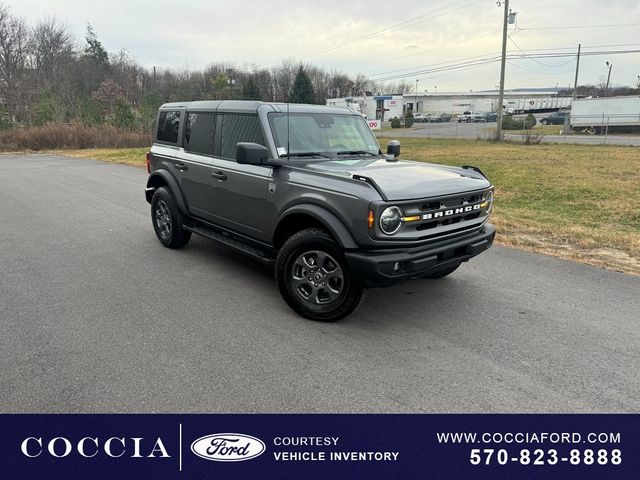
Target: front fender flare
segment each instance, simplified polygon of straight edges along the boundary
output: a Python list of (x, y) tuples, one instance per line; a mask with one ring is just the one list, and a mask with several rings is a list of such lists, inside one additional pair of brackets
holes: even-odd
[[(356, 249), (358, 246), (350, 232), (343, 222), (334, 214), (325, 208), (312, 204), (299, 204), (289, 208), (280, 215), (276, 223), (276, 227), (291, 214), (306, 214), (317, 220), (325, 226), (333, 236), (341, 247), (347, 249)], [(274, 234), (278, 228), (274, 228)]]

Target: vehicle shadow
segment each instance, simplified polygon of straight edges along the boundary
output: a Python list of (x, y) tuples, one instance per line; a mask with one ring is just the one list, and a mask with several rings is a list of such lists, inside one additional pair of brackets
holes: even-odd
[[(333, 324), (337, 329), (382, 331), (399, 329), (409, 324), (416, 325), (444, 322), (456, 322), (456, 318), (467, 319), (469, 311), (474, 311), (474, 301), (486, 305), (486, 299), (482, 293), (482, 279), (480, 273), (476, 277), (473, 265), (463, 264), (459, 269), (448, 277), (436, 280), (424, 279), (409, 280), (392, 287), (372, 289), (367, 290), (360, 306), (353, 314)], [(273, 267), (263, 264), (232, 249), (208, 239), (194, 236), (184, 252), (197, 257), (197, 261), (210, 265), (211, 269), (218, 270), (223, 264), (227, 274), (239, 277), (250, 284), (247, 288), (262, 288), (275, 298), (272, 306), (281, 310), (275, 313), (279, 321), (290, 323), (303, 322), (322, 328), (327, 324), (320, 322), (309, 322), (291, 311), (281, 299), (275, 284)], [(465, 302), (460, 302), (459, 298), (464, 298)]]

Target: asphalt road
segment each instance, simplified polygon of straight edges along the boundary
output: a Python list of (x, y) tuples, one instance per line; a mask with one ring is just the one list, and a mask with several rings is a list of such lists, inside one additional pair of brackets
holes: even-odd
[(640, 278), (509, 249), (495, 247), (441, 281), (415, 281), (385, 290), (370, 291), (366, 302), (354, 315), (336, 324), (313, 323), (295, 316), (278, 296), (270, 270), (209, 241), (197, 237), (181, 252), (164, 249), (155, 238), (143, 194), (146, 172), (131, 167), (41, 155), (0, 156), (0, 334), (0, 412), (640, 412)]

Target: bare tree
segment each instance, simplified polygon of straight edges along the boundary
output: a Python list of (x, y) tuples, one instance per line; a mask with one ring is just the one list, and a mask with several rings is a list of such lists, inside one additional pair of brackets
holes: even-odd
[(127, 50), (121, 49), (118, 53), (110, 57), (109, 66), (109, 76), (122, 90), (122, 95), (129, 101), (135, 104), (141, 100), (142, 96), (142, 80), (141, 69), (135, 60)]
[(265, 69), (259, 69), (254, 67), (252, 77), (258, 88), (261, 94), (261, 99), (264, 101), (274, 101), (275, 97), (274, 84), (272, 75), (270, 71)]
[(274, 96), (276, 101), (287, 102), (299, 64), (294, 63), (290, 58), (282, 61), (280, 65), (272, 69), (272, 75), (274, 87)]
[(55, 84), (65, 73), (64, 69), (74, 57), (75, 53), (75, 45), (68, 26), (60, 22), (54, 17), (46, 17), (35, 25), (31, 34), (31, 49), (33, 66), (37, 74), (40, 85), (48, 88)]
[(26, 78), (27, 74), (28, 48), (28, 28), (23, 19), (12, 15), (7, 7), (0, 5), (0, 98), (6, 105), (9, 115), (15, 120), (21, 121), (25, 119), (25, 113), (26, 99), (28, 94)]

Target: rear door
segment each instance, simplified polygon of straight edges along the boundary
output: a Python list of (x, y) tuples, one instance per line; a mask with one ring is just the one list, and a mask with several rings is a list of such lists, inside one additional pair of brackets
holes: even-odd
[(182, 170), (181, 187), (187, 203), (190, 213), (208, 220), (213, 220), (210, 197), (210, 173), (213, 156), (213, 149), (216, 115), (212, 112), (187, 112), (186, 114), (182, 147), (176, 155), (176, 167)]

